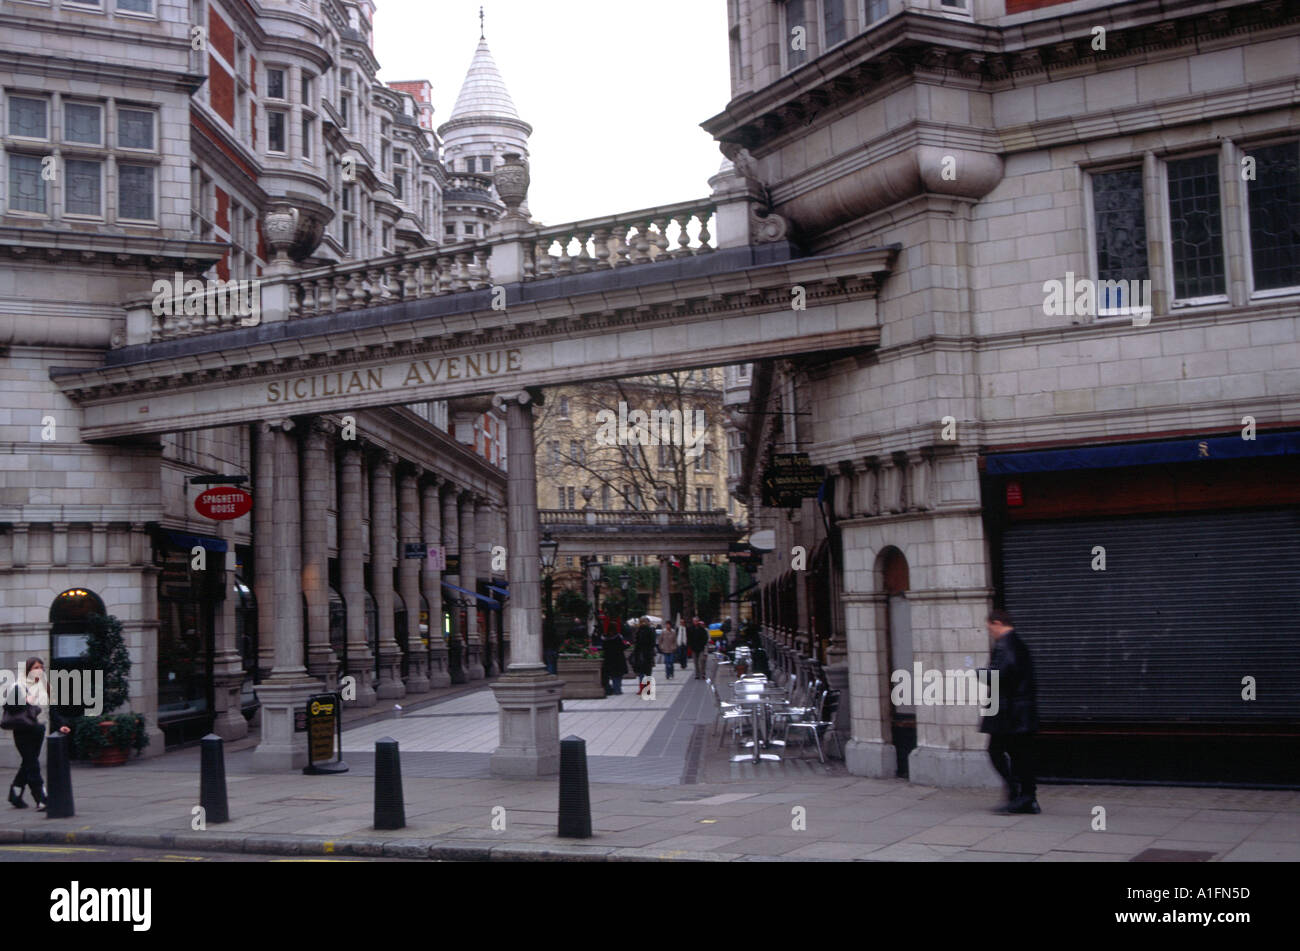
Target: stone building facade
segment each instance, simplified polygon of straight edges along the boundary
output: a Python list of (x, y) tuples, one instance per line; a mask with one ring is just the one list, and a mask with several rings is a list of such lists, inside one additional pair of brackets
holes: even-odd
[[(298, 758), (281, 735), (294, 698), (352, 674), (361, 706), (500, 670), (506, 645), (501, 604), (479, 596), (492, 576), (489, 552), (504, 539), (504, 440), (499, 421), (477, 404), (436, 402), (319, 417), (270, 412), (264, 423), (182, 433), (109, 445), (82, 442), (75, 412), (50, 381), (50, 368), (99, 365), (107, 351), (127, 343), (124, 303), (148, 321), (214, 320), (212, 286), (199, 285), (198, 311), (182, 317), (184, 281), (238, 281), (439, 245), (448, 177), (427, 82), (379, 84), (371, 44), (372, 3), (337, 0), (251, 4), (215, 0), (5, 0), (0, 6), (0, 446), (0, 667), (12, 668), (30, 655), (72, 662), (83, 641), (85, 615), (106, 612), (122, 619), (132, 659), (131, 708), (145, 714), (152, 741), (147, 754), (213, 730), (232, 739), (271, 716), (261, 760), (270, 766)], [(230, 522), (207, 521), (193, 507), (202, 476), (244, 476), (255, 500), (252, 513)], [(300, 619), (295, 665), (273, 665), (275, 617), (285, 611)], [(442, 544), (461, 566), (441, 573), (404, 556), (406, 543)], [(447, 629), (465, 643), (458, 669), (448, 670)], [(193, 568), (194, 549), (205, 552), (207, 568)]]
[[(1270, 781), (1265, 763), (1292, 759), (1300, 671), (1295, 664), (1297, 444), (1300, 415), (1300, 189), (1295, 68), (1300, 59), (1300, 4), (1281, 1), (1163, 4), (1038, 0), (730, 1), (733, 101), (705, 125), (736, 165), (719, 186), (750, 189), (808, 252), (825, 254), (882, 246), (898, 256), (878, 295), (881, 341), (878, 350), (755, 366), (742, 458), (755, 525), (777, 530), (777, 550), (764, 561), (760, 606), (770, 636), (818, 649), (850, 702), (841, 714), (850, 771), (942, 786), (996, 783), (971, 706), (890, 702), (893, 671), (971, 669), (989, 656), (983, 618), (995, 604), (1015, 613), (1038, 662), (1044, 772), (1072, 777)], [(828, 478), (822, 496), (792, 510), (759, 507), (760, 482), (771, 451), (805, 450)], [(816, 572), (791, 571), (791, 546), (828, 553)], [(1268, 701), (1242, 696), (1250, 670), (1268, 670)]]

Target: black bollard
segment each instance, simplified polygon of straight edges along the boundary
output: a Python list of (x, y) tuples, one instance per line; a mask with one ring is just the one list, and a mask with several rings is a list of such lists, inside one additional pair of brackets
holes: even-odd
[(47, 768), (49, 779), (46, 813), (46, 818), (66, 818), (75, 816), (68, 748), (69, 737), (59, 732), (48, 737)]
[(229, 821), (226, 779), (224, 768), (223, 739), (215, 734), (209, 734), (201, 739), (201, 759), (200, 804), (203, 810), (205, 822), (222, 823)]
[(398, 741), (385, 737), (376, 741), (375, 754), (375, 793), (374, 828), (378, 830), (391, 830), (405, 827), (404, 804), (401, 776)]
[(558, 833), (559, 837), (586, 838), (592, 837), (592, 827), (585, 740), (574, 735), (561, 741), (560, 758), (560, 777)]

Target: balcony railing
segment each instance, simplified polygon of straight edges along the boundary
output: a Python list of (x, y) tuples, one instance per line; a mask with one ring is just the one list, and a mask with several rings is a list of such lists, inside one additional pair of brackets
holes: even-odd
[(546, 527), (616, 527), (633, 528), (640, 527), (665, 528), (718, 529), (735, 530), (735, 526), (724, 510), (704, 511), (680, 511), (540, 509), (539, 514), (541, 524)]
[[(716, 249), (710, 229), (717, 208), (712, 200), (706, 199), (608, 217), (490, 237), (473, 243), (427, 249), (363, 261), (334, 264), (289, 275), (263, 278), (261, 285), (263, 293), (282, 285), (286, 288), (285, 319), (293, 320), (484, 289), (493, 285), (489, 263), (494, 247), (513, 242), (523, 246), (523, 282), (536, 282), (578, 273), (643, 265), (709, 253)], [(150, 339), (155, 342), (237, 328), (239, 319), (223, 315), (185, 316), (183, 306), (176, 316), (154, 317)]]

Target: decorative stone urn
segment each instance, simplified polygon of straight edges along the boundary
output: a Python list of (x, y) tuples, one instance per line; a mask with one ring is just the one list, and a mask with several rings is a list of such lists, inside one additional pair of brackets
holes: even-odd
[(598, 656), (588, 657), (561, 654), (558, 658), (557, 671), (564, 684), (562, 691), (562, 699), (601, 699), (605, 697), (604, 684), (602, 678), (602, 658)]
[(510, 152), (503, 155), (504, 160), (494, 171), (493, 179), (498, 195), (508, 208), (507, 218), (522, 218), (520, 208), (527, 196), (530, 183), (530, 175), (528, 165), (519, 153)]
[(303, 197), (290, 196), (273, 200), (264, 211), (262, 221), (263, 237), (269, 249), (274, 253), (273, 264), (286, 267), (290, 261), (300, 262), (312, 255), (322, 240), (326, 225), (333, 216), (332, 210), (316, 201)]
[(289, 250), (295, 242), (300, 214), (297, 208), (286, 202), (276, 202), (268, 207), (263, 217), (263, 234), (266, 245), (275, 255), (274, 260), (278, 263), (289, 263)]

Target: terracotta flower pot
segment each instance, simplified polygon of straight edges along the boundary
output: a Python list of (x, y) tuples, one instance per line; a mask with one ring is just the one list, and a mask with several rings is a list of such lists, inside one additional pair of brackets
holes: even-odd
[[(118, 766), (124, 764), (128, 757), (128, 751), (121, 747), (109, 746), (96, 750), (91, 756), (91, 761), (96, 766)], [(114, 726), (113, 721), (100, 721), (99, 726), (106, 738)]]

